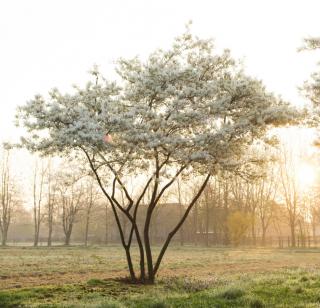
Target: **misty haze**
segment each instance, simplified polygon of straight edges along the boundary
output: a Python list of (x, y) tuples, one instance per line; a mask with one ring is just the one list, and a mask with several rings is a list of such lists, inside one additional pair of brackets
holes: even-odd
[(0, 56), (0, 143), (0, 307), (313, 307), (320, 306), (320, 154), (319, 150), (320, 106), (320, 75), (319, 71), (320, 43), (318, 24), (319, 3), (315, 0), (303, 1), (170, 1), (65, 1), (13, 0), (0, 3), (0, 34), (2, 45)]

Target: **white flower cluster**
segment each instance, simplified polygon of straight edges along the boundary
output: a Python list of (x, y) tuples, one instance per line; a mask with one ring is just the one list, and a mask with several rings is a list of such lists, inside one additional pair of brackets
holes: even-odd
[[(171, 166), (189, 165), (196, 170), (205, 171), (237, 168), (250, 145), (256, 138), (262, 138), (270, 125), (281, 125), (295, 121), (296, 112), (285, 103), (266, 91), (261, 82), (247, 76), (231, 57), (228, 49), (220, 55), (215, 54), (212, 41), (198, 39), (187, 33), (176, 39), (171, 49), (166, 51), (158, 50), (150, 55), (145, 63), (136, 58), (131, 60), (120, 59), (117, 71), (122, 81), (118, 84), (104, 80), (95, 66), (92, 72), (95, 82), (89, 82), (84, 89), (76, 88), (76, 93), (72, 95), (63, 95), (56, 89), (50, 92), (48, 101), (39, 95), (20, 108), (18, 117), (30, 134), (22, 140), (22, 145), (33, 151), (39, 151), (45, 154), (62, 153), (81, 149), (93, 154), (103, 156), (105, 163), (124, 165), (130, 171), (150, 170), (156, 163)], [(111, 142), (105, 142), (105, 135), (111, 136)]]

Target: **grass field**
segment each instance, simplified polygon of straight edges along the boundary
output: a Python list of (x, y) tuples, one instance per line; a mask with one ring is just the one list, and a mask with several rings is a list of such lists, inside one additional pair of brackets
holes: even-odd
[(171, 247), (166, 256), (155, 285), (151, 286), (131, 285), (121, 282), (118, 278), (126, 276), (127, 272), (123, 251), (119, 246), (79, 248), (75, 247), (34, 248), (12, 247), (0, 249), (0, 307), (159, 307), (320, 307), (320, 249), (314, 249), (281, 249), (249, 249), (182, 247)]

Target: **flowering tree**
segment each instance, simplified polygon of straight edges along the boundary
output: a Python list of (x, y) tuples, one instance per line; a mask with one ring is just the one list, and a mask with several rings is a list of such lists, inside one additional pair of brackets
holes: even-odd
[[(85, 88), (76, 88), (75, 93), (63, 95), (56, 89), (51, 91), (48, 99), (38, 95), (19, 109), (18, 117), (29, 133), (22, 141), (22, 145), (32, 151), (40, 152), (45, 155), (56, 153), (67, 155), (72, 152), (83, 153), (89, 164), (103, 193), (110, 203), (118, 227), (122, 245), (125, 251), (131, 280), (146, 283), (153, 283), (164, 255), (172, 239), (182, 225), (206, 186), (211, 175), (223, 170), (239, 173), (248, 161), (248, 157), (244, 155), (254, 140), (263, 138), (269, 126), (287, 124), (295, 119), (295, 112), (285, 103), (266, 92), (261, 82), (246, 76), (231, 57), (228, 50), (219, 55), (215, 54), (212, 41), (196, 38), (188, 32), (175, 39), (171, 49), (154, 51), (145, 62), (137, 58), (130, 60), (120, 59), (116, 70), (120, 78), (119, 83), (105, 81), (96, 68), (91, 72), (94, 78)], [(167, 236), (158, 256), (153, 255), (149, 235), (152, 216), (161, 199), (180, 175), (186, 180), (191, 176), (201, 178), (201, 183), (186, 207), (185, 211), (176, 225)], [(138, 276), (131, 255), (133, 238), (136, 239), (140, 259)], [(146, 211), (142, 226), (137, 224), (137, 219), (142, 200), (147, 200)], [(121, 224), (123, 215), (129, 224), (130, 232), (126, 235)], [(127, 176), (136, 176), (139, 185), (135, 186), (127, 182)], [(121, 195), (125, 196), (125, 203), (121, 202)], [(146, 197), (146, 191), (152, 192)]]

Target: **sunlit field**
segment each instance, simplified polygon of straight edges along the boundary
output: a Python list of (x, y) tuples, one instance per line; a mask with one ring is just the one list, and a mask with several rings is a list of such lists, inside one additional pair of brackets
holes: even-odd
[(37, 307), (157, 308), (190, 307), (200, 308), (243, 307), (255, 308), (284, 307), (320, 307), (320, 65), (319, 1), (249, 1), (195, 1), (100, 0), (64, 1), (0, 1), (0, 35), (1, 39), (0, 78), (0, 308)]
[(320, 307), (320, 249), (253, 249), (186, 247), (174, 246), (168, 252), (155, 285), (144, 286), (125, 283), (123, 279), (128, 273), (122, 250), (119, 246), (98, 247), (78, 247), (31, 248), (15, 247), (0, 249), (0, 307), (240, 307)]

